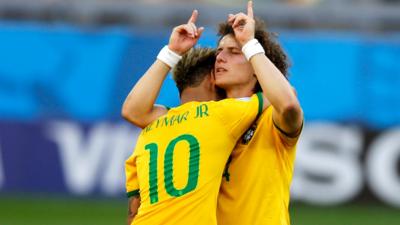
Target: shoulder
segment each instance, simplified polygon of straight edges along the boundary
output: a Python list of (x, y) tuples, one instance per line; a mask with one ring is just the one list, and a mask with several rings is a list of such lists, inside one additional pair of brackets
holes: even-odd
[(248, 97), (232, 98), (228, 98), (218, 101), (214, 102), (215, 104), (223, 106), (234, 105), (241, 105), (242, 103), (247, 104), (245, 103), (255, 102), (262, 103), (262, 96), (257, 94), (255, 94), (253, 95)]

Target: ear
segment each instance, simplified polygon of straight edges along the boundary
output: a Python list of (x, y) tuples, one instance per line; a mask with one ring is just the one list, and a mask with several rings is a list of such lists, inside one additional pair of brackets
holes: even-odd
[(216, 79), (215, 76), (215, 71), (213, 68), (211, 71), (210, 78), (212, 83), (215, 84)]
[(214, 85), (215, 83), (215, 74), (212, 72), (210, 72), (210, 74), (206, 76), (205, 81), (206, 79), (206, 83), (207, 81), (210, 85)]
[(202, 86), (207, 88), (208, 89), (212, 89), (216, 86), (215, 85), (214, 73), (212, 72), (210, 73), (204, 77), (203, 81), (201, 83)]

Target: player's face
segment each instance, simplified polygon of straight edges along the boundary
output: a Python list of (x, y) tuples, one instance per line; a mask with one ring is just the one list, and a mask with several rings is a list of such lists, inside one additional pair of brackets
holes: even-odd
[(247, 60), (241, 50), (241, 47), (234, 37), (235, 36), (230, 35), (226, 35), (220, 41), (217, 49), (217, 53), (215, 65), (215, 75), (216, 85), (224, 89), (229, 89), (233, 86), (241, 86), (245, 85), (249, 83), (254, 83), (255, 79), (254, 72), (251, 65)]

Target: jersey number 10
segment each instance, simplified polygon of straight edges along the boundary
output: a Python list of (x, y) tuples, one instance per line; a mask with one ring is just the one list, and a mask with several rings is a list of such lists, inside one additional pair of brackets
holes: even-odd
[[(199, 143), (197, 139), (192, 135), (188, 134), (183, 134), (172, 140), (168, 145), (165, 152), (164, 159), (164, 186), (167, 193), (171, 196), (178, 197), (183, 195), (195, 189), (197, 185), (198, 181), (199, 170), (200, 150)], [(189, 146), (189, 167), (188, 180), (186, 186), (182, 189), (176, 189), (173, 183), (173, 156), (176, 144), (183, 141), (188, 142)], [(145, 146), (146, 150), (150, 151), (149, 173), (150, 199), (150, 203), (153, 204), (158, 202), (158, 173), (157, 169), (158, 161), (158, 145), (155, 143), (150, 143)]]

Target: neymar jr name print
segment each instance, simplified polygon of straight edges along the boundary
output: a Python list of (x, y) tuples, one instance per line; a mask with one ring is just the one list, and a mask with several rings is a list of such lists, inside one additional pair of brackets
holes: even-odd
[(209, 113), (207, 104), (201, 104), (196, 107), (196, 111), (195, 112), (191, 111), (186, 111), (183, 113), (176, 115), (165, 115), (154, 121), (145, 128), (144, 129), (144, 133), (150, 132), (151, 130), (163, 127), (170, 127), (179, 124), (183, 123), (188, 120), (188, 118), (198, 119), (206, 117), (210, 116), (209, 115)]

